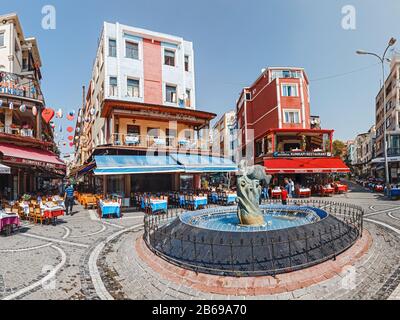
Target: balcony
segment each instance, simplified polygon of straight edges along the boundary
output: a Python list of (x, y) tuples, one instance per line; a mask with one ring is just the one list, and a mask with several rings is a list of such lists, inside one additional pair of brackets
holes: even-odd
[(27, 98), (35, 100), (44, 101), (43, 96), (35, 79), (32, 75), (26, 74), (28, 75), (17, 74), (5, 72), (1, 71), (0, 74), (0, 95), (8, 95), (14, 97), (18, 97)]
[(165, 136), (161, 137), (136, 135), (134, 134), (124, 134), (116, 133), (111, 136), (108, 144), (115, 146), (130, 147), (141, 149), (156, 148), (158, 149), (187, 150), (209, 151), (209, 146), (207, 142), (202, 140), (179, 138), (179, 139), (173, 136)]
[(400, 148), (388, 148), (387, 153), (388, 157), (399, 156), (400, 156)]
[(0, 134), (5, 134), (18, 136), (23, 137), (35, 138), (34, 130), (30, 128), (23, 128), (16, 126), (0, 126)]

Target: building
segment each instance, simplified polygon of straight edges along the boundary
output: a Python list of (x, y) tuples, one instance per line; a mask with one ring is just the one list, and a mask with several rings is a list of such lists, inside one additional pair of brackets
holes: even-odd
[(352, 170), (352, 165), (354, 164), (356, 160), (355, 145), (355, 141), (353, 140), (349, 140), (345, 142), (346, 146), (346, 157), (345, 162)]
[(212, 147), (212, 151), (215, 152), (220, 153), (222, 157), (230, 158), (234, 162), (236, 158), (236, 148), (237, 150), (236, 141), (236, 110), (225, 112), (213, 127)]
[(209, 155), (209, 134), (210, 122), (216, 115), (212, 113), (197, 110), (196, 102), (194, 57), (193, 44), (179, 37), (114, 23), (105, 22), (100, 38), (91, 80), (89, 84), (84, 105), (78, 116), (76, 147), (76, 169), (74, 173), (78, 176), (83, 175), (86, 180), (93, 179), (90, 174), (82, 174), (93, 172), (96, 178), (85, 183), (97, 192), (101, 191), (105, 194), (118, 193), (127, 198), (134, 192), (175, 190), (200, 188), (201, 172), (217, 170), (209, 161), (215, 161)]
[[(309, 81), (304, 69), (287, 67), (279, 68), (271, 67), (263, 70), (261, 74), (251, 86), (243, 89), (237, 104), (237, 117), (239, 133), (238, 141), (241, 148), (241, 157), (248, 158), (254, 158), (256, 164), (264, 165), (268, 173), (275, 174), (332, 173), (349, 171), (341, 159), (332, 157), (332, 146), (333, 130), (321, 129), (319, 117), (310, 116)], [(302, 176), (297, 175), (295, 179), (300, 180)]]
[(10, 168), (8, 175), (0, 174), (0, 196), (9, 199), (15, 199), (27, 192), (34, 192), (45, 187), (51, 179), (63, 177), (65, 173), (65, 166), (56, 153), (57, 149), (53, 139), (53, 133), (50, 124), (43, 119), (42, 113), (45, 108), (45, 103), (40, 84), (42, 78), (41, 71), (42, 64), (36, 39), (25, 37), (17, 14), (0, 15), (0, 149), (0, 163)]
[[(392, 58), (390, 66), (390, 73), (385, 81), (386, 87), (386, 119), (387, 141), (387, 151), (389, 166), (389, 180), (394, 183), (400, 182), (399, 181), (398, 177), (400, 173), (400, 124), (399, 120), (400, 104), (400, 94), (399, 90), (400, 76), (400, 55), (395, 54)], [(382, 87), (376, 97), (376, 117), (375, 121), (376, 131), (376, 154), (373, 163), (373, 169), (377, 177), (384, 178), (385, 176), (384, 153), (384, 108), (383, 103), (384, 99)]]
[(375, 126), (372, 126), (368, 132), (357, 135), (352, 145), (351, 156), (352, 160), (351, 165), (353, 169), (354, 174), (359, 177), (368, 178), (374, 176), (374, 173), (372, 165), (372, 161), (374, 157), (375, 151), (375, 139), (376, 135)]

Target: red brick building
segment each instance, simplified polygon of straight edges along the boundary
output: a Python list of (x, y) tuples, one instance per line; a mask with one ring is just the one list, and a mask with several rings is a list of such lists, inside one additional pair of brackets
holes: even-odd
[(242, 156), (248, 159), (254, 157), (255, 163), (265, 165), (267, 173), (276, 174), (328, 173), (341, 172), (348, 172), (348, 169), (340, 159), (332, 157), (332, 146), (333, 130), (324, 130), (320, 128), (318, 117), (311, 116), (310, 110), (309, 87), (309, 80), (303, 68), (279, 68), (271, 67), (264, 70), (255, 82), (249, 87), (244, 88), (237, 103), (237, 117), (239, 133), (239, 144), (242, 148)]

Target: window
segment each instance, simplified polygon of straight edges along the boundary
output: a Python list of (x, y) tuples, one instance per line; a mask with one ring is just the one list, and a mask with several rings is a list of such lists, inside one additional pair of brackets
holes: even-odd
[(186, 95), (185, 106), (188, 108), (192, 107), (191, 106), (191, 92), (188, 88), (186, 91)]
[(187, 55), (186, 54), (184, 58), (185, 70), (187, 72), (189, 72), (189, 56)]
[(140, 96), (139, 81), (140, 80), (132, 79), (128, 79), (127, 82), (127, 95), (130, 97), (138, 97)]
[(110, 39), (109, 40), (109, 56), (112, 57), (116, 57), (117, 53), (116, 44), (116, 40)]
[(128, 135), (139, 136), (140, 134), (140, 127), (136, 125), (127, 125), (127, 133)]
[(285, 123), (300, 123), (299, 118), (299, 111), (285, 111)]
[(296, 84), (283, 84), (282, 87), (282, 96), (289, 97), (297, 97), (298, 95), (298, 89)]
[(172, 103), (176, 103), (177, 101), (177, 97), (176, 86), (174, 86), (166, 85), (166, 101)]
[(4, 38), (5, 40), (4, 36), (5, 34), (4, 32), (0, 32), (0, 47), (6, 46), (5, 45), (5, 43)]
[(135, 59), (139, 59), (139, 47), (137, 43), (130, 42), (126, 42), (126, 58)]
[(112, 96), (117, 96), (118, 94), (118, 87), (117, 78), (115, 77), (110, 77), (110, 83), (109, 87), (110, 87), (109, 95)]
[(165, 50), (164, 53), (164, 64), (167, 65), (171, 66), (175, 66), (175, 51), (171, 50)]
[(160, 135), (160, 130), (161, 129), (157, 128), (148, 127), (147, 130), (147, 135), (153, 137), (159, 137)]

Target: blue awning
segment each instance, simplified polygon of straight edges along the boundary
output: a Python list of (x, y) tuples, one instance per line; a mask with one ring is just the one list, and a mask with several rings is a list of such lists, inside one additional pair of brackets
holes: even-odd
[(177, 163), (177, 161), (170, 156), (150, 156), (130, 155), (125, 156), (95, 156), (96, 165), (97, 167), (94, 171), (94, 175), (118, 175), (133, 174), (156, 173), (163, 173), (184, 172), (183, 167)]
[(238, 171), (238, 167), (234, 162), (229, 159), (209, 156), (199, 155), (173, 154), (172, 157), (180, 164), (185, 168), (185, 172), (192, 173), (197, 173), (230, 172), (234, 172)]

